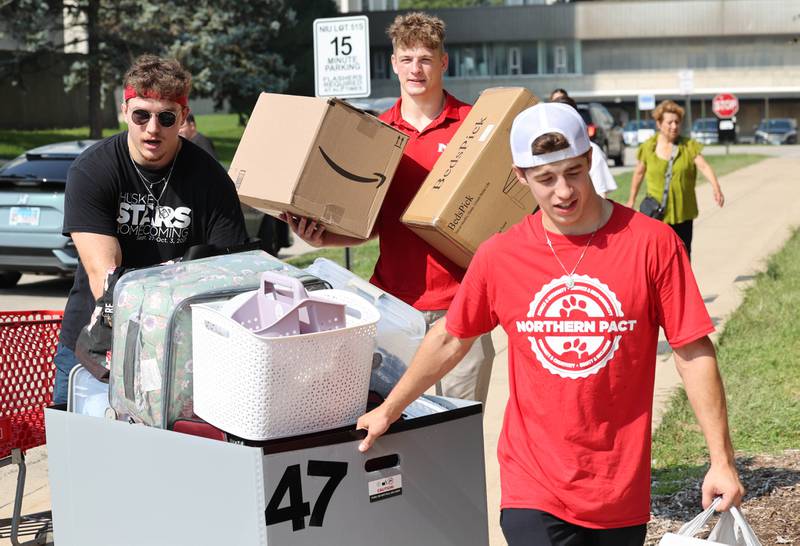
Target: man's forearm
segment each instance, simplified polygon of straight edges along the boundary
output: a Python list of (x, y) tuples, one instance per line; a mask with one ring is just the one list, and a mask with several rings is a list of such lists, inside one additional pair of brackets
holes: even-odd
[(99, 298), (103, 295), (105, 282), (108, 271), (120, 265), (122, 260), (121, 250), (118, 242), (114, 237), (90, 233), (72, 233), (72, 238), (76, 246), (82, 264), (88, 276), (91, 291), (95, 299)]
[(445, 329), (445, 318), (436, 322), (424, 339), (406, 372), (387, 398), (385, 402), (386, 408), (393, 419), (398, 419), (406, 407), (424, 393), (427, 389), (438, 381), (457, 365), (470, 348), (474, 342), (475, 338), (461, 339), (451, 336)]
[(727, 409), (723, 384), (719, 373), (713, 343), (706, 337), (686, 346), (675, 350), (676, 365), (684, 383), (687, 396), (706, 440), (712, 464), (734, 465), (734, 454), (729, 431)]
[(630, 193), (627, 204), (628, 206), (633, 207), (635, 203), (636, 196), (638, 192), (646, 171), (645, 164), (640, 161), (637, 165), (632, 176), (631, 186), (630, 189)]

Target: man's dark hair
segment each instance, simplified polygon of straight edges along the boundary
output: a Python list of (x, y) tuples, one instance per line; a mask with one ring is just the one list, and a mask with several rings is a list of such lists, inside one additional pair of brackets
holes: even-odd
[[(568, 148), (569, 144), (565, 137), (559, 133), (547, 133), (537, 138), (532, 145), (532, 151), (533, 155), (540, 155)], [(567, 95), (564, 95), (552, 100), (553, 103), (560, 103), (568, 105), (577, 111), (578, 110), (576, 101)], [(554, 92), (559, 91), (557, 88)]]
[(569, 105), (577, 111), (578, 110), (576, 101), (570, 97), (568, 96), (561, 96), (551, 101), (551, 102), (556, 103), (560, 103)]
[(532, 155), (542, 155), (569, 148), (569, 143), (564, 135), (554, 132), (550, 132), (539, 136), (532, 144)]
[(569, 96), (568, 92), (565, 89), (561, 88), (556, 88), (552, 90), (550, 94), (551, 100), (552, 101), (555, 99), (551, 98), (555, 95), (559, 94), (565, 96)]
[(132, 87), (139, 96), (155, 95), (162, 99), (175, 101), (180, 98), (188, 96), (191, 85), (191, 75), (177, 60), (161, 58), (155, 55), (148, 54), (139, 56), (124, 76), (124, 87)]

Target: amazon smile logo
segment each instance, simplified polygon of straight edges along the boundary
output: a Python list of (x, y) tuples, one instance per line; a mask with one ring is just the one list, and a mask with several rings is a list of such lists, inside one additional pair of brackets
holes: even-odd
[(319, 146), (319, 150), (322, 156), (332, 169), (340, 175), (355, 182), (362, 183), (378, 183), (376, 188), (380, 188), (386, 180), (386, 176), (384, 174), (377, 172), (372, 173), (375, 177), (364, 177), (350, 172), (339, 165)]

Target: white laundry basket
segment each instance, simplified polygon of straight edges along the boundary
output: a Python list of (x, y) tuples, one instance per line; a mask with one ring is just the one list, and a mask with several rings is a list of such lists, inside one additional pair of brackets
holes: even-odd
[(381, 315), (372, 305), (356, 295), (340, 290), (319, 290), (314, 295), (346, 304), (346, 327), (337, 330), (282, 337), (260, 337), (221, 312), (224, 303), (192, 305), (194, 389), (194, 410), (197, 415), (213, 425), (231, 434), (250, 440), (263, 440), (304, 434), (354, 424), (366, 407), (377, 322)]

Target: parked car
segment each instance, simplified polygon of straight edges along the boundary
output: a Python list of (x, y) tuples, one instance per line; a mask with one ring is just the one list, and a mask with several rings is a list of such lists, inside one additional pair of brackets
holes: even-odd
[[(37, 273), (67, 275), (74, 273), (78, 262), (77, 250), (71, 239), (62, 235), (64, 196), (67, 172), (71, 164), (83, 151), (96, 142), (92, 140), (80, 140), (47, 145), (29, 150), (0, 168), (0, 289), (14, 286), (24, 273)], [(280, 249), (291, 245), (291, 237), (287, 224), (242, 204), (248, 234), (252, 237), (260, 237), (263, 250), (275, 255)]]
[(48, 145), (30, 150), (0, 168), (0, 287), (7, 288), (15, 285), (23, 272), (58, 274), (72, 274), (77, 266), (77, 251), (71, 239), (61, 234), (63, 221), (64, 193), (67, 172), (74, 159), (96, 141), (82, 140)]
[(391, 108), (397, 100), (397, 97), (382, 97), (378, 98), (370, 98), (348, 99), (348, 102), (354, 106), (375, 116), (378, 116)]
[(637, 146), (655, 134), (656, 128), (655, 120), (650, 119), (642, 119), (638, 120), (631, 120), (626, 123), (623, 130), (623, 136), (625, 145), (630, 146)]
[(578, 104), (578, 110), (586, 123), (590, 138), (594, 142), (602, 149), (608, 159), (612, 160), (615, 165), (622, 165), (624, 160), (624, 148), (623, 129), (616, 122), (606, 107), (599, 103), (588, 103)]
[(774, 118), (772, 119), (762, 119), (755, 133), (755, 144), (797, 144), (797, 123), (796, 119), (790, 118)]
[(702, 144), (717, 144), (719, 141), (718, 131), (719, 121), (715, 118), (700, 118), (695, 120), (691, 129), (691, 138)]

